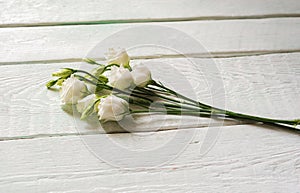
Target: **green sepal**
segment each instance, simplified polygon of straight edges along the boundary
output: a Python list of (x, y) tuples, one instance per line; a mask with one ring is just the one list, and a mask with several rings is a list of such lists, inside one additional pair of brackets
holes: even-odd
[(97, 112), (98, 111), (98, 107), (101, 101), (99, 100), (98, 99), (96, 103), (95, 101), (94, 108), (94, 112)]
[(60, 78), (59, 80), (58, 78), (56, 85), (61, 86), (62, 86), (62, 83), (66, 80), (64, 78)]
[(76, 71), (70, 68), (64, 68), (60, 70), (60, 71), (52, 73), (52, 76), (58, 77), (65, 78), (65, 79), (71, 76), (71, 75)]
[(106, 69), (105, 65), (100, 65), (99, 67), (95, 68), (91, 71), (91, 75), (92, 74), (97, 77), (98, 77), (104, 73), (105, 71), (105, 67)]
[(123, 67), (129, 69), (129, 71), (132, 71), (132, 69), (129, 63), (130, 63), (129, 60), (127, 64), (123, 64)]
[(46, 83), (47, 90), (48, 89), (49, 89), (57, 83), (59, 79), (55, 80), (51, 80)]
[(94, 102), (90, 104), (84, 111), (81, 116), (81, 119), (85, 119), (89, 116), (94, 113), (94, 108), (95, 102)]
[(147, 85), (155, 85), (156, 82), (152, 79), (150, 79)]
[(105, 89), (105, 86), (101, 84), (100, 84), (96, 85), (95, 94), (96, 92), (96, 94), (100, 92), (104, 89)]
[(89, 105), (84, 111), (81, 116), (81, 119), (85, 119), (89, 116), (98, 111), (98, 109), (97, 108), (100, 102), (100, 99), (102, 98), (98, 98), (90, 104)]
[(100, 81), (101, 82), (105, 84), (108, 83), (108, 78), (106, 76), (102, 75), (101, 74), (98, 78)]

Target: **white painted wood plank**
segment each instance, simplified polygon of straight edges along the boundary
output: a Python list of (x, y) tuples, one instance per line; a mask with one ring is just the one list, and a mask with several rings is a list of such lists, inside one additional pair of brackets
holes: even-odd
[[(97, 158), (88, 150), (79, 137), (57, 137), (41, 139), (6, 141), (0, 142), (1, 161), (0, 188), (1, 192), (122, 192), (210, 192), (213, 188), (214, 192), (230, 192), (234, 193), (245, 192), (286, 193), (284, 192), (296, 193), (300, 191), (299, 174), (300, 139), (298, 135), (268, 128), (246, 125), (223, 127), (216, 143), (206, 155), (198, 154), (207, 131), (207, 128), (176, 131), (159, 132), (135, 141), (135, 146), (138, 150), (146, 141), (155, 148), (173, 133), (177, 134), (179, 142), (184, 139), (189, 130), (196, 130), (195, 137), (181, 154), (165, 165), (151, 168), (146, 167), (127, 169), (113, 167)], [(127, 140), (133, 138), (132, 134), (115, 134), (104, 136), (111, 140), (126, 143)], [(112, 146), (110, 153), (117, 159), (133, 159), (127, 156), (120, 157)], [(160, 158), (170, 155), (166, 152)], [(101, 139), (94, 135), (89, 138)]]
[(288, 0), (284, 1), (276, 0), (263, 0), (265, 1), (255, 0), (250, 2), (245, 0), (238, 1), (232, 0), (223, 1), (221, 0), (208, 1), (194, 0), (185, 1), (181, 0), (150, 0), (146, 1), (130, 0), (126, 1), (118, 0), (113, 1), (105, 0), (100, 1), (94, 0), (77, 0), (72, 2), (65, 0), (61, 1), (31, 0), (25, 2), (20, 0), (10, 1), (0, 0), (0, 24), (4, 25), (11, 24), (52, 24), (67, 22), (78, 22), (93, 21), (112, 22), (137, 21), (141, 20), (150, 21), (164, 19), (203, 19), (226, 17), (269, 16), (275, 16), (300, 14), (300, 3), (296, 0)]
[[(291, 54), (279, 54), (245, 57), (209, 59), (204, 59), (198, 58), (194, 60), (195, 66), (191, 66), (190, 61), (183, 58), (174, 58), (139, 60), (132, 61), (136, 63), (142, 61), (147, 64), (152, 66), (153, 70), (165, 70), (163, 74), (157, 73), (155, 75), (162, 75), (170, 78), (156, 77), (163, 81), (167, 81), (179, 83), (176, 89), (192, 97), (197, 96), (199, 100), (210, 104), (214, 104), (232, 110), (250, 114), (274, 118), (291, 119), (299, 118), (300, 101), (298, 100), (300, 92), (300, 76), (299, 53)], [(65, 135), (76, 134), (79, 132), (89, 133), (98, 131), (92, 126), (83, 121), (74, 121), (73, 117), (62, 111), (60, 105), (58, 93), (51, 91), (47, 91), (44, 85), (50, 78), (50, 74), (62, 67), (79, 67), (79, 63), (62, 63), (58, 64), (9, 65), (0, 67), (1, 72), (0, 79), (2, 85), (0, 88), (0, 122), (4, 124), (0, 124), (0, 137), (2, 140), (14, 138), (46, 137), (50, 135)], [(157, 116), (153, 121), (149, 121), (148, 117), (140, 118), (137, 126), (132, 129), (142, 130), (173, 129), (178, 126), (178, 119), (168, 116), (168, 119), (162, 116)], [(182, 123), (182, 127), (197, 127), (206, 126), (213, 120), (207, 119), (201, 119), (185, 118)], [(176, 67), (184, 74), (176, 76), (167, 73), (173, 72), (168, 69), (168, 65)], [(215, 89), (209, 86), (213, 83), (220, 83), (220, 89)], [(117, 127), (113, 126), (109, 126), (108, 131), (118, 131)], [(212, 124), (221, 124), (217, 121), (213, 121)], [(76, 130), (76, 123), (79, 124), (79, 130)], [(183, 81), (183, 78), (188, 78), (189, 82)], [(190, 91), (188, 82), (194, 90)], [(231, 122), (225, 122), (225, 124), (234, 124)], [(199, 72), (193, 70), (197, 67)], [(104, 132), (101, 128), (99, 132)], [(224, 88), (225, 93), (221, 91)]]
[[(45, 60), (54, 60), (80, 58), (85, 57), (88, 52), (96, 45), (101, 42), (103, 48), (119, 46), (132, 48), (129, 52), (132, 56), (139, 56), (150, 57), (154, 55), (159, 56), (166, 54), (176, 55), (178, 51), (184, 54), (197, 54), (209, 56), (208, 51), (214, 54), (224, 54), (235, 55), (243, 53), (279, 52), (291, 50), (294, 51), (300, 49), (300, 19), (296, 18), (287, 18), (283, 19), (236, 20), (220, 21), (205, 21), (183, 22), (161, 23), (152, 23), (151, 25), (139, 24), (125, 24), (77, 26), (44, 27), (28, 28), (4, 28), (0, 29), (0, 63)], [(119, 34), (110, 43), (101, 41), (117, 32), (125, 29), (129, 29), (126, 36)], [(175, 30), (170, 33), (163, 27), (170, 27)], [(95, 57), (103, 57), (103, 54), (98, 51)], [(144, 47), (143, 44), (153, 44)], [(198, 45), (204, 46), (199, 50)], [(133, 49), (132, 46), (138, 46), (138, 48)], [(188, 34), (183, 36), (182, 32)], [(191, 42), (188, 38), (192, 38)]]

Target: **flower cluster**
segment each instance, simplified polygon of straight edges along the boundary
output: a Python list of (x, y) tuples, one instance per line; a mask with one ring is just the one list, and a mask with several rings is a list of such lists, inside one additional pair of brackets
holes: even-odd
[(158, 82), (152, 79), (151, 72), (144, 64), (130, 65), (130, 58), (125, 49), (110, 49), (106, 55), (106, 64), (101, 64), (91, 59), (83, 59), (86, 63), (97, 66), (90, 72), (78, 69), (64, 68), (59, 71), (52, 74), (57, 79), (49, 81), (46, 85), (49, 88), (56, 86), (60, 87), (60, 96), (63, 104), (74, 105), (81, 115), (82, 120), (93, 114), (97, 115), (100, 121), (119, 121), (129, 114), (144, 113), (158, 113), (178, 115), (182, 115), (214, 117), (244, 120), (250, 120), (267, 124), (278, 125), (298, 125), (300, 120), (282, 120), (272, 119), (248, 115), (234, 112), (214, 107), (194, 100), (182, 95)]
[[(78, 112), (82, 114), (82, 118), (85, 118), (93, 113), (98, 115), (100, 120), (107, 121), (118, 121), (120, 120), (129, 113), (129, 102), (124, 99), (124, 93), (130, 93), (135, 87), (142, 88), (151, 82), (151, 72), (145, 65), (141, 64), (133, 66), (130, 66), (130, 59), (125, 49), (116, 50), (111, 48), (106, 56), (107, 64), (99, 64), (95, 61), (91, 59), (84, 59), (84, 61), (90, 64), (99, 65), (89, 73), (89, 72), (67, 68), (63, 68), (58, 72), (53, 73), (51, 76), (58, 77), (58, 79), (49, 81), (46, 86), (50, 88), (56, 85), (61, 87), (60, 92), (61, 100), (63, 104), (71, 105), (75, 105)], [(123, 94), (122, 96), (118, 96), (112, 91), (115, 91), (119, 94)], [(77, 75), (80, 73), (87, 75), (85, 76)], [(130, 94), (127, 94), (127, 100)], [(88, 89), (89, 87), (96, 89)], [(102, 91), (106, 89), (106, 93)]]

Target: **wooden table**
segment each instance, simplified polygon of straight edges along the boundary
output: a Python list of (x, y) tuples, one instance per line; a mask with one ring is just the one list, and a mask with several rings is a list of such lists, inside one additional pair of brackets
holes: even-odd
[[(300, 18), (300, 0), (294, 0), (213, 1), (197, 0), (184, 1), (174, 0), (152, 0), (144, 1), (132, 0), (98, 1), (94, 0), (58, 1), (36, 0), (20, 1), (0, 0), (0, 67), (1, 73), (0, 124), (0, 192), (6, 193), (13, 192), (150, 192), (268, 192), (285, 193), (300, 192), (300, 135), (277, 128), (242, 122), (226, 121), (221, 125), (219, 120), (187, 118), (177, 128), (178, 118), (152, 117), (151, 122), (146, 117), (142, 117), (134, 129), (148, 128), (147, 134), (123, 133), (108, 134), (87, 126), (61, 110), (57, 93), (49, 91), (44, 87), (45, 82), (50, 79), (50, 74), (61, 67), (81, 65), (81, 59), (100, 41), (121, 30), (138, 26), (149, 25), (168, 27), (185, 33), (203, 45), (210, 54), (203, 52), (183, 53), (204, 66), (212, 60), (219, 71), (209, 71), (205, 77), (222, 77), (224, 92), (220, 98), (224, 99), (226, 108), (234, 111), (273, 118), (291, 119), (300, 118)], [(108, 152), (96, 156), (86, 144), (85, 140), (93, 141), (95, 137), (112, 140), (130, 149), (139, 147), (137, 154), (143, 151), (143, 147), (156, 147), (167, 139), (175, 139), (171, 136), (176, 136), (177, 141), (162, 152), (149, 157), (149, 162), (135, 167), (138, 158), (122, 152), (102, 141), (103, 148)], [(185, 58), (181, 55), (172, 54), (159, 49), (151, 49), (147, 51), (140, 50), (131, 54), (134, 61), (153, 61), (171, 64), (184, 64)], [(212, 95), (206, 94), (207, 88), (198, 85), (197, 96), (199, 100), (210, 103), (211, 97), (218, 97), (218, 91)], [(160, 160), (167, 161), (157, 166), (147, 167)], [(174, 36), (174, 46), (181, 37)], [(201, 81), (201, 77), (194, 75), (192, 79)], [(184, 143), (179, 149), (175, 149), (180, 142)], [(160, 37), (161, 33), (152, 35)]]

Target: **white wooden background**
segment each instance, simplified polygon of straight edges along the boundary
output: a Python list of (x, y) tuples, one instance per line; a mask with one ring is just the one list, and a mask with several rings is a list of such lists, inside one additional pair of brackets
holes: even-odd
[[(43, 85), (50, 77), (51, 72), (65, 66), (76, 66), (89, 50), (99, 41), (98, 37), (106, 37), (119, 30), (132, 26), (137, 26), (149, 23), (172, 27), (184, 31), (204, 45), (212, 53), (188, 53), (205, 65), (213, 57), (222, 76), (226, 93), (226, 105), (228, 109), (255, 115), (287, 119), (300, 118), (300, 0), (294, 0), (225, 0), (192, 0), (188, 1), (178, 0), (127, 0), (103, 1), (89, 0), (62, 1), (34, 0), (0, 0), (0, 110), (0, 192), (6, 193), (13, 192), (163, 192), (277, 192), (300, 192), (300, 136), (277, 128), (227, 121), (220, 130), (216, 143), (206, 155), (200, 156), (198, 152), (202, 141), (208, 130), (214, 128), (208, 127), (209, 119), (188, 119), (179, 135), (182, 139), (190, 131), (195, 131), (196, 135), (180, 155), (165, 165), (152, 168), (141, 168), (128, 170), (114, 167), (95, 157), (82, 142), (73, 119), (61, 110), (57, 94), (46, 90)], [(158, 61), (172, 64), (184, 62), (183, 58), (156, 50), (147, 52), (133, 53), (135, 60)], [(146, 142), (154, 145), (160, 143), (164, 135), (176, 133), (176, 118), (171, 117), (167, 124), (150, 139)], [(129, 133), (100, 134), (84, 128), (78, 128), (82, 134), (93, 136), (100, 135), (114, 138), (129, 139), (133, 136)], [(158, 117), (156, 121), (149, 123), (146, 118), (141, 118), (139, 127), (155, 130), (163, 121)], [(209, 101), (206, 95), (202, 95), (199, 88), (199, 98), (204, 101)]]

